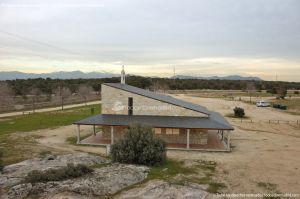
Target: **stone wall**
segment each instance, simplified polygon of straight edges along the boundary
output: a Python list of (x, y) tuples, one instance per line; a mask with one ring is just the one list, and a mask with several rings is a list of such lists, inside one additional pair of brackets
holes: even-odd
[(123, 114), (128, 115), (128, 98), (131, 97), (133, 98), (133, 115), (150, 115), (171, 116), (194, 116), (207, 117), (207, 115), (191, 110), (174, 105), (163, 102), (132, 93), (105, 85), (102, 84), (102, 114)]

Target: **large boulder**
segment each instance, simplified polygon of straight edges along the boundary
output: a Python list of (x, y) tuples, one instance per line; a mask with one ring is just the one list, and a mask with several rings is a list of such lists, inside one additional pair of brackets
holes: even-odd
[(21, 184), (11, 187), (7, 195), (5, 195), (1, 198), (9, 199), (16, 198), (23, 198), (27, 197), (31, 195), (36, 195), (43, 198), (48, 198), (53, 195), (64, 192), (68, 193), (77, 193), (83, 196), (106, 196), (114, 194), (119, 191), (131, 185), (138, 183), (142, 181), (146, 178), (149, 171), (149, 167), (142, 166), (119, 164), (114, 164), (104, 167), (95, 169), (94, 172), (78, 178), (68, 179), (69, 180), (50, 182), (44, 183), (40, 183), (30, 184), (32, 183)]
[(84, 153), (80, 153), (76, 154), (71, 154), (55, 156), (54, 155), (50, 155), (44, 158), (37, 158), (26, 160), (16, 164), (14, 164), (4, 167), (3, 173), (0, 176), (0, 188), (3, 187), (12, 186), (18, 184), (23, 181), (26, 175), (33, 170), (41, 170), (41, 171), (54, 168), (58, 168), (62, 167), (67, 166), (68, 163), (89, 165), (100, 164), (108, 163), (108, 160), (99, 156), (92, 155)]
[(208, 187), (207, 185), (203, 185), (191, 183), (185, 185), (171, 184), (170, 183), (158, 180), (153, 180), (140, 187), (132, 189), (128, 191), (122, 193), (115, 197), (117, 199), (154, 199), (161, 198), (184, 199), (182, 198), (189, 199), (204, 199), (206, 198), (210, 195), (205, 191)]

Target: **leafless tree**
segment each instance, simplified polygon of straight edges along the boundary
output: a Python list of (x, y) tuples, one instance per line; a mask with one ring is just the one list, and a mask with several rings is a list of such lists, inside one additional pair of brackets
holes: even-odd
[(282, 86), (280, 86), (276, 88), (277, 97), (281, 99), (285, 99), (285, 98), (287, 94), (287, 89)]
[(87, 85), (80, 85), (78, 89), (78, 94), (83, 97), (85, 101), (85, 105), (87, 105), (87, 99), (88, 95), (90, 95), (93, 89), (91, 89), (93, 88)]
[(256, 89), (256, 87), (254, 83), (255, 82), (248, 82), (247, 85), (247, 87), (246, 87), (248, 94), (249, 92), (250, 102), (252, 102), (252, 94), (255, 93)]
[(32, 108), (33, 112), (35, 112), (37, 99), (42, 93), (40, 89), (35, 87), (34, 87), (30, 89), (29, 94), (30, 95), (32, 96)]
[(0, 82), (0, 106), (6, 106), (13, 105), (14, 103), (14, 93), (13, 91), (6, 82)]
[(154, 91), (162, 91), (164, 94), (169, 88), (170, 87), (166, 84), (158, 81), (155, 81), (155, 83), (154, 81), (151, 89)]
[(70, 89), (66, 87), (60, 86), (55, 90), (54, 94), (55, 92), (56, 96), (60, 96), (61, 100), (61, 105), (63, 111), (64, 109), (64, 103), (65, 99), (72, 95), (72, 93)]

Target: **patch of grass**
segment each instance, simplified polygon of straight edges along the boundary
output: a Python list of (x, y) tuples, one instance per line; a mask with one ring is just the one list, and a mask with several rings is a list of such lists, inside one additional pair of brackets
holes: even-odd
[(216, 164), (217, 166), (216, 162), (213, 161), (199, 160), (195, 162), (197, 162), (197, 165), (194, 167), (199, 168), (200, 168), (205, 171), (210, 171), (208, 172), (214, 173), (216, 170)]
[(61, 111), (62, 110), (57, 111), (40, 113), (36, 113), (28, 115), (23, 115), (14, 117), (10, 117), (9, 120), (0, 120), (0, 147), (3, 152), (3, 164), (7, 165), (22, 161), (26, 159), (31, 158), (35, 155), (40, 155), (39, 151), (45, 150), (49, 151), (49, 149), (38, 144), (36, 140), (42, 138), (44, 135), (30, 135), (25, 132), (36, 130), (50, 128), (56, 128), (60, 126), (69, 125), (78, 120), (91, 116), (91, 108), (94, 106), (95, 110), (94, 114), (99, 114), (102, 108), (98, 105), (89, 105), (91, 106), (78, 107)]
[(51, 151), (47, 150), (42, 150), (39, 154), (40, 157), (47, 157), (45, 156), (50, 155), (53, 153)]
[(216, 166), (217, 166), (216, 162), (212, 161), (199, 160), (195, 166), (194, 167), (199, 169), (203, 172), (205, 176), (203, 177), (194, 177), (192, 181), (196, 183), (209, 185), (207, 191), (211, 193), (219, 193), (219, 190), (226, 187), (226, 186), (224, 183), (220, 182), (215, 182), (215, 180), (213, 178), (216, 172)]
[(22, 134), (22, 136), (18, 134), (10, 134), (0, 135), (0, 147), (3, 153), (3, 165), (7, 165), (22, 161), (22, 160), (30, 158), (40, 150), (41, 146), (37, 146), (37, 143), (35, 139), (31, 136), (27, 134)]
[[(102, 108), (98, 105), (89, 105), (91, 106), (78, 107), (70, 109), (50, 112), (37, 113), (25, 115), (17, 116), (13, 117), (13, 119), (4, 121), (0, 121), (0, 135), (17, 132), (25, 132), (37, 130), (42, 129), (51, 128), (68, 125), (72, 124), (74, 122), (92, 115), (99, 114)], [(94, 114), (91, 114), (91, 108), (94, 108)]]
[(219, 190), (227, 187), (226, 186), (224, 183), (215, 182), (209, 181), (211, 182), (208, 182), (209, 187), (208, 187), (207, 191), (211, 193), (219, 193)]
[(25, 182), (30, 183), (44, 182), (53, 181), (59, 181), (67, 179), (79, 177), (85, 175), (85, 174), (93, 172), (93, 169), (90, 168), (85, 165), (81, 164), (76, 165), (72, 164), (68, 164), (66, 167), (62, 167), (58, 169), (51, 169), (44, 171), (34, 170), (29, 173), (28, 174), (25, 178)]
[(196, 164), (194, 166), (188, 167), (184, 165), (184, 162), (173, 160), (168, 159), (163, 165), (152, 167), (148, 176), (147, 180), (158, 179), (166, 181), (173, 184), (184, 185), (189, 182), (200, 184), (206, 184), (209, 186), (207, 191), (213, 193), (219, 193), (219, 190), (226, 187), (225, 183), (220, 182), (216, 182), (213, 178), (215, 174), (217, 164), (213, 161), (208, 161), (202, 160), (196, 161)]
[(147, 179), (150, 180), (155, 179), (159, 179), (163, 180), (168, 181), (172, 178), (179, 174), (186, 175), (192, 174), (196, 174), (197, 173), (195, 169), (191, 167), (185, 167), (183, 161), (180, 161), (168, 159), (161, 165), (152, 167), (149, 174)]
[(270, 191), (272, 191), (276, 190), (277, 186), (276, 184), (263, 182), (257, 182), (258, 187), (260, 187)]

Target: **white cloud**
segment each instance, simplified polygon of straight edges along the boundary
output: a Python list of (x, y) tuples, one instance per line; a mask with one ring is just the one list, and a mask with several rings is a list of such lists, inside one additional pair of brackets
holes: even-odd
[(5, 0), (0, 2), (0, 70), (45, 71), (62, 70), (80, 70), (87, 71), (108, 69), (119, 73), (119, 65), (125, 64), (130, 73), (147, 75), (171, 76), (174, 65), (178, 73), (190, 75), (196, 74), (201, 76), (234, 74), (249, 75), (256, 75), (266, 79), (272, 79), (275, 72), (286, 80), (298, 81), (295, 73), (299, 72), (300, 34), (300, 14), (298, 10), (300, 3), (296, 0), (287, 0), (283, 2), (279, 0), (248, 0), (242, 1), (194, 0), (186, 1), (176, 0), (154, 1), (132, 0), (91, 0), (87, 1), (79, 0)]

